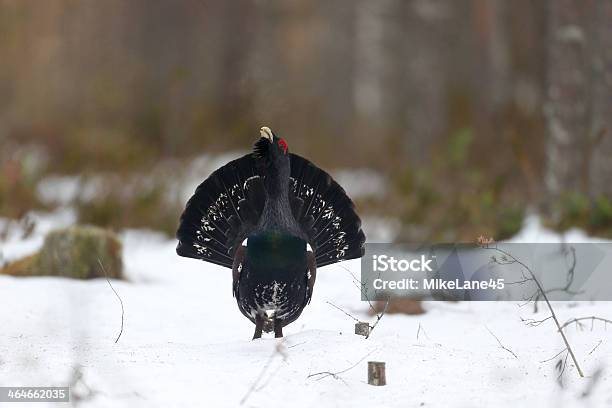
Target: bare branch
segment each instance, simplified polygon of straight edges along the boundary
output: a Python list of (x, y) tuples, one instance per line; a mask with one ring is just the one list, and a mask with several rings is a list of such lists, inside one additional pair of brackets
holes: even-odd
[(107, 282), (110, 287), (119, 301), (120, 303), (122, 313), (121, 314), (121, 326), (120, 331), (115, 341), (115, 344), (117, 344), (123, 332), (124, 326), (124, 313), (125, 315), (124, 306), (121, 298), (109, 280), (107, 272), (103, 264), (99, 258), (98, 257), (98, 262), (105, 276)]
[(490, 334), (494, 337), (499, 345), (499, 347), (508, 352), (517, 359), (518, 359), (518, 356), (511, 350), (502, 344), (499, 338), (486, 326), (485, 327)]
[(336, 379), (341, 380), (346, 383), (339, 375), (348, 372), (354, 368), (362, 362), (370, 355), (375, 351), (379, 349), (374, 349), (369, 352), (357, 362), (349, 367), (343, 370), (336, 372), (325, 371), (311, 374), (306, 377), (309, 378), (317, 376), (322, 376), (316, 381), (326, 378), (330, 376)]
[(565, 348), (550, 358), (545, 360), (540, 361), (540, 363), (545, 363), (553, 360), (560, 355), (565, 352), (567, 352), (567, 348)]
[(434, 341), (430, 338), (425, 330), (419, 322), (419, 325), (416, 337), (418, 341), (419, 339), (421, 331), (423, 334), (427, 339), (427, 340), (432, 341), (435, 345), (439, 347), (442, 346), (441, 343), (436, 342)]
[(340, 311), (349, 317), (358, 322), (360, 322), (360, 320), (349, 313), (345, 311), (339, 307), (332, 303), (328, 301), (326, 301), (326, 303)]
[(599, 340), (599, 341), (595, 347), (587, 354), (590, 355), (602, 344), (603, 340)]
[[(341, 265), (338, 265), (347, 271), (353, 278), (353, 283), (360, 291), (362, 295), (368, 303), (371, 310), (376, 314), (377, 318), (374, 324), (370, 326), (370, 330), (368, 334), (365, 338), (368, 339), (372, 333), (374, 329), (378, 324), (387, 311), (390, 301), (390, 297), (388, 297), (383, 311), (379, 314), (378, 312), (369, 298), (365, 289), (365, 285), (347, 268)], [(329, 302), (327, 302), (358, 322), (361, 321), (338, 307), (334, 305)]]
[(351, 275), (353, 278), (353, 282), (355, 286), (357, 286), (361, 293), (366, 299), (368, 303), (371, 310), (376, 314), (377, 314), (377, 312), (374, 306), (367, 295), (367, 291), (365, 289), (365, 284), (364, 284), (356, 277), (354, 275), (351, 271), (346, 268), (345, 268)]
[(607, 324), (612, 324), (612, 320), (607, 319), (595, 316), (587, 316), (589, 317), (584, 317), (571, 319), (569, 320), (559, 327), (559, 330), (562, 330), (569, 325), (573, 323), (576, 323), (577, 327), (582, 327), (580, 322), (586, 320), (590, 320), (591, 322), (591, 330), (593, 330), (593, 326), (595, 321), (599, 321), (604, 322), (604, 327), (607, 328)]
[(556, 365), (557, 366), (555, 366), (559, 373), (557, 379), (557, 380), (559, 384), (563, 389), (563, 384), (562, 377), (565, 371), (567, 366), (567, 362), (568, 358), (571, 353), (571, 352), (568, 348), (568, 354), (567, 352), (564, 359), (560, 359)]
[(298, 343), (287, 347), (289, 349), (305, 344), (307, 343), (305, 342), (300, 342), (302, 343)]
[(377, 314), (377, 319), (375, 323), (371, 327), (370, 331), (366, 337), (364, 338), (368, 339), (380, 321), (385, 314), (388, 308), (390, 302), (390, 298), (388, 298), (386, 302), (385, 306), (382, 312), (383, 313)]
[[(526, 264), (519, 260), (509, 253), (499, 248), (496, 245), (492, 247), (486, 246), (483, 248), (495, 250), (502, 255), (502, 260), (506, 259), (514, 261), (520, 265), (528, 272), (528, 276), (532, 278), (537, 287), (549, 310), (551, 317), (554, 321), (562, 338), (570, 356), (571, 356), (574, 363), (581, 378), (584, 377), (583, 372), (564, 332), (562, 329), (552, 305), (549, 300), (545, 290), (531, 269)], [(538, 324), (531, 323), (533, 325), (538, 325), (548, 319), (545, 319)], [(563, 367), (563, 371), (561, 371), (560, 376), (564, 372), (565, 367)]]
[(546, 318), (538, 320), (529, 318), (530, 319), (527, 319), (521, 318), (521, 321), (528, 326), (532, 327), (536, 327), (553, 318), (550, 316), (546, 317)]

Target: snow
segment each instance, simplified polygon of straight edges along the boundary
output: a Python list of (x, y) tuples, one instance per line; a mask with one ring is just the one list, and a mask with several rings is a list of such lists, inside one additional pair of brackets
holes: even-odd
[(333, 178), (344, 188), (349, 197), (354, 199), (371, 196), (383, 196), (389, 191), (388, 180), (381, 174), (373, 170), (372, 169), (341, 169), (332, 173)]
[(601, 242), (608, 242), (607, 240), (599, 239), (590, 237), (580, 229), (576, 228), (571, 229), (562, 234), (557, 233), (548, 229), (543, 226), (539, 217), (533, 214), (526, 216), (522, 230), (507, 242), (528, 243), (554, 243), (561, 242), (578, 243)]
[[(369, 339), (353, 334), (355, 321), (326, 302), (330, 302), (362, 320), (374, 322), (353, 283), (350, 271), (358, 276), (359, 261), (352, 261), (319, 269), (313, 299), (299, 320), (285, 328), (286, 337), (280, 341), (269, 337), (251, 342), (254, 326), (240, 314), (231, 293), (231, 272), (221, 267), (175, 256), (175, 242), (153, 232), (129, 231), (123, 234), (127, 281), (112, 281), (125, 306), (125, 330), (116, 345), (121, 323), (121, 306), (105, 279), (79, 281), (60, 278), (16, 278), (0, 276), (0, 323), (0, 384), (4, 386), (68, 386), (77, 367), (83, 378), (71, 388), (81, 407), (271, 407), (364, 407), (585, 406), (607, 406), (612, 405), (611, 342), (602, 322), (581, 331), (571, 327), (567, 332), (587, 378), (580, 379), (570, 362), (563, 377), (563, 388), (557, 383), (556, 359), (544, 363), (564, 348), (551, 320), (537, 327), (527, 327), (520, 318), (544, 318), (547, 312), (533, 313), (533, 307), (501, 302), (425, 303), (426, 314), (417, 316), (385, 315)], [(1, 246), (5, 259), (14, 259), (37, 250), (49, 229), (73, 223), (75, 217), (67, 210), (48, 215), (34, 214), (38, 226), (32, 236), (23, 241), (15, 231)], [(546, 230), (535, 216), (529, 218), (515, 240), (537, 242), (594, 240), (579, 231), (571, 231), (563, 237)], [(609, 303), (556, 303), (560, 320), (593, 315), (612, 318)], [(367, 361), (386, 361), (388, 386), (375, 388), (366, 383)], [(598, 369), (605, 370), (588, 397), (582, 397)], [(376, 222), (365, 220), (365, 228), (380, 229)], [(330, 371), (343, 373), (333, 376), (311, 374)], [(518, 357), (501, 348), (494, 336)], [(44, 408), (44, 402), (30, 405)]]
[(37, 184), (37, 193), (42, 202), (46, 204), (60, 204), (66, 206), (83, 194), (83, 188), (84, 188), (81, 177), (75, 176), (48, 176)]

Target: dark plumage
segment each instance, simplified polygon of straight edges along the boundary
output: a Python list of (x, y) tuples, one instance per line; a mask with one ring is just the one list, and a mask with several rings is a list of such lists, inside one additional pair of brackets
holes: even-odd
[(363, 256), (365, 237), (352, 202), (341, 187), (325, 172), (304, 158), (288, 152), (287, 144), (268, 128), (264, 127), (252, 153), (235, 160), (217, 170), (198, 187), (182, 215), (177, 235), (179, 242), (177, 249), (179, 255), (203, 260), (230, 268), (233, 272), (233, 292), (241, 312), (256, 325), (254, 338), (261, 338), (261, 333), (274, 331), (276, 337), (282, 337), (282, 327), (296, 320), (311, 299), (317, 268), (344, 260)]

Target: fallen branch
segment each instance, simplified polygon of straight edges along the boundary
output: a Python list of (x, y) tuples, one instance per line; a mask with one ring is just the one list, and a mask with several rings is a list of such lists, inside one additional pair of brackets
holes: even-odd
[(530, 319), (525, 319), (521, 317), (521, 321), (526, 325), (532, 327), (536, 327), (553, 318), (551, 317), (553, 316), (549, 316), (543, 319), (536, 319), (528, 318)]
[(360, 320), (349, 313), (343, 310), (343, 309), (328, 301), (326, 301), (326, 303), (340, 311), (349, 317), (358, 322), (360, 322)]
[(305, 342), (300, 342), (302, 343), (298, 343), (287, 347), (288, 349), (296, 347), (307, 343)]
[(351, 370), (361, 363), (375, 351), (379, 350), (377, 349), (372, 350), (354, 364), (347, 368), (343, 370), (336, 372), (325, 371), (312, 374), (308, 375), (306, 379), (318, 376), (322, 376), (316, 380), (318, 381), (331, 376), (333, 379), (340, 380), (346, 383), (339, 375), (347, 372)]
[(567, 349), (565, 348), (553, 356), (545, 360), (540, 361), (540, 363), (545, 363), (553, 360), (560, 355), (565, 352), (567, 352)]
[(598, 344), (587, 354), (590, 355), (602, 344), (603, 340), (599, 340)]
[(485, 326), (485, 327), (490, 334), (495, 338), (501, 349), (505, 350), (511, 354), (514, 358), (518, 359), (518, 356), (511, 350), (502, 344), (500, 340), (489, 328)]

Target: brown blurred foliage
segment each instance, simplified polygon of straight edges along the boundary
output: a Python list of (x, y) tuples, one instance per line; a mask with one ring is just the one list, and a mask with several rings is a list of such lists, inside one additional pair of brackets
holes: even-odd
[[(261, 124), (270, 126), (287, 139), (291, 149), (326, 167), (371, 167), (390, 180), (391, 190), (383, 197), (360, 198), (358, 204), (365, 212), (398, 217), (403, 223), (402, 238), (470, 239), (482, 232), (500, 239), (516, 232), (527, 209), (539, 209), (558, 228), (596, 223), (591, 230), (607, 230), (610, 223), (606, 210), (596, 216), (594, 208), (608, 208), (612, 182), (612, 170), (605, 160), (612, 152), (610, 135), (612, 84), (611, 6), (605, 1), (461, 0), (341, 0), (329, 1), (231, 0), (105, 0), (0, 0), (0, 141), (6, 153), (0, 161), (0, 214), (16, 217), (39, 205), (34, 189), (37, 181), (50, 173), (93, 175), (99, 172), (143, 172), (168, 159), (186, 160), (199, 154), (249, 148)], [(97, 200), (77, 203), (81, 220), (118, 227), (147, 226), (171, 232), (179, 208), (164, 198), (163, 190), (174, 181), (169, 176), (154, 188), (135, 189), (133, 196), (126, 198), (120, 185), (105, 187)], [(28, 173), (23, 157), (12, 153), (25, 150), (40, 152), (39, 167)], [(562, 197), (569, 193), (586, 202), (577, 218)]]

